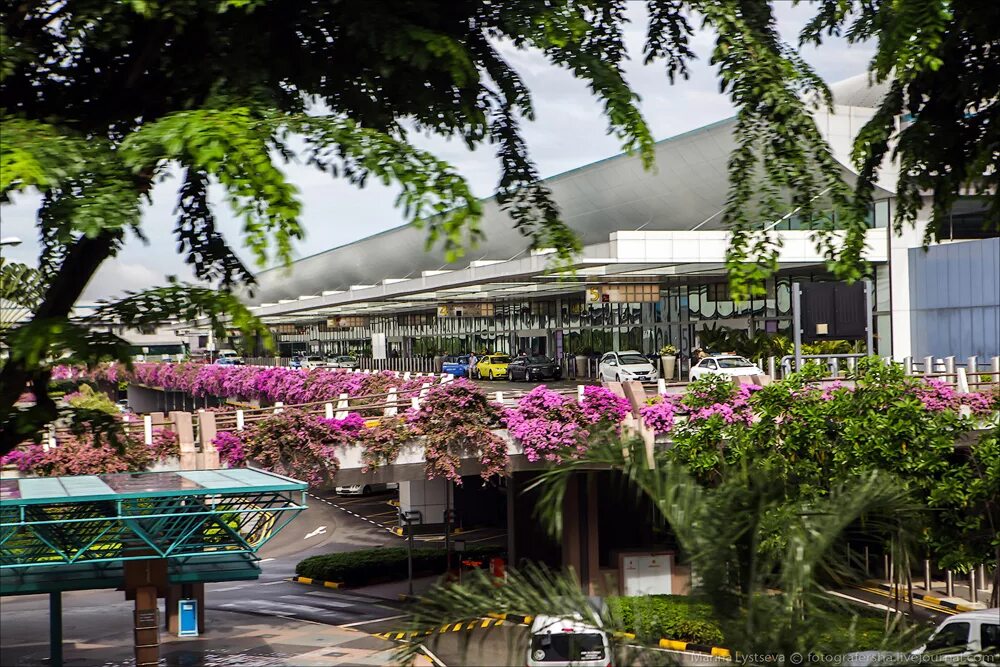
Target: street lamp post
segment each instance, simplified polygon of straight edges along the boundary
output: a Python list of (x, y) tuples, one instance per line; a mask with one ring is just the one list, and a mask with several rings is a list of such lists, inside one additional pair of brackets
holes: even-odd
[(408, 584), (408, 594), (411, 598), (414, 592), (413, 589), (413, 564), (412, 560), (413, 540), (413, 523), (422, 523), (422, 516), (420, 511), (412, 510), (404, 511), (400, 509), (399, 516), (400, 522), (407, 526)]

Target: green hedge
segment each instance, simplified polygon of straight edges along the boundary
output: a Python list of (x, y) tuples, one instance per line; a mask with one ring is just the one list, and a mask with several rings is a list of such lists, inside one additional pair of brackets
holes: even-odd
[(723, 633), (712, 616), (711, 609), (707, 604), (697, 603), (685, 596), (663, 595), (652, 595), (635, 597), (612, 597), (607, 600), (612, 612), (621, 618), (626, 631), (635, 633), (639, 640), (645, 642), (656, 642), (661, 638), (665, 638), (715, 646), (723, 645)]
[[(389, 547), (330, 554), (308, 557), (296, 565), (296, 573), (301, 576), (320, 580), (337, 582), (351, 586), (359, 586), (379, 582), (402, 580), (408, 576), (407, 549), (403, 547)], [(413, 553), (414, 576), (423, 576), (443, 573), (446, 568), (446, 554), (443, 549), (431, 548), (414, 548)], [(459, 560), (480, 560), (486, 563), (488, 558), (503, 553), (500, 547), (469, 547), (462, 553), (452, 552), (453, 567)]]

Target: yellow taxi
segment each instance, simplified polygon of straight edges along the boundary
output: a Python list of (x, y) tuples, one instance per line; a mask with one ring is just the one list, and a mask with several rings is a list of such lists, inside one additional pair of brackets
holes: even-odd
[(488, 379), (506, 378), (508, 375), (508, 365), (511, 358), (507, 355), (488, 355), (482, 358), (476, 365), (476, 377)]

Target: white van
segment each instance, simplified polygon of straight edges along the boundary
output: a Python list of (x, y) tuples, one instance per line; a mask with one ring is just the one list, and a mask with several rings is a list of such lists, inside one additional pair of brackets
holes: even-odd
[(943, 621), (923, 646), (914, 651), (912, 655), (933, 654), (935, 659), (951, 662), (966, 660), (972, 655), (983, 653), (994, 655), (1000, 654), (1000, 607), (957, 614)]
[(546, 616), (538, 616), (533, 621), (530, 632), (530, 642), (526, 663), (527, 667), (609, 667), (612, 663), (611, 648), (607, 633), (595, 626), (582, 622), (581, 618), (570, 619)]

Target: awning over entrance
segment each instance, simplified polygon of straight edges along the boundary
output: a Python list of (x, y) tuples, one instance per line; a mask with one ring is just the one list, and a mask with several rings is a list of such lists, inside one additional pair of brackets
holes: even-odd
[(259, 577), (256, 551), (306, 507), (304, 482), (254, 469), (227, 469), (0, 480), (0, 595), (11, 595), (122, 586), (125, 561), (155, 560), (166, 565), (166, 580), (172, 584), (251, 579)]

